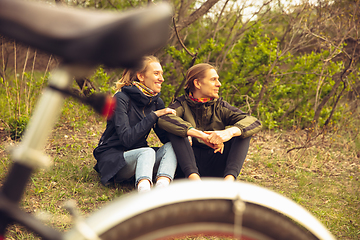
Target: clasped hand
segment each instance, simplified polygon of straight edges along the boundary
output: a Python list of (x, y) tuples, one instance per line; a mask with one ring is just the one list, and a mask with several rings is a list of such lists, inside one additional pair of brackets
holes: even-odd
[[(222, 155), (224, 148), (224, 142), (225, 142), (231, 139), (233, 136), (231, 132), (227, 130), (222, 130), (220, 131), (206, 131), (202, 132), (202, 134), (201, 138), (206, 145), (214, 149), (214, 153), (220, 152)], [(190, 136), (188, 136), (190, 144), (192, 144), (192, 137)]]
[(214, 149), (214, 153), (220, 152), (222, 155), (224, 148), (224, 142), (226, 142), (231, 139), (233, 135), (228, 131), (226, 130), (222, 130), (220, 131), (204, 131), (205, 134), (207, 134), (207, 136), (205, 140), (204, 141), (206, 144)]
[(209, 143), (216, 144), (220, 144), (229, 141), (233, 136), (233, 135), (230, 131), (226, 130), (222, 130), (220, 131), (203, 131), (208, 135), (207, 140), (208, 138)]
[(232, 137), (236, 136), (240, 136), (242, 132), (239, 128), (234, 126), (235, 127), (231, 127), (224, 130), (212, 131), (203, 131), (205, 132), (192, 128), (190, 128), (187, 133), (189, 140), (190, 144), (192, 144), (192, 137), (195, 137), (200, 139), (208, 146), (214, 149), (214, 153), (218, 152), (223, 153), (224, 147), (224, 142), (229, 141)]

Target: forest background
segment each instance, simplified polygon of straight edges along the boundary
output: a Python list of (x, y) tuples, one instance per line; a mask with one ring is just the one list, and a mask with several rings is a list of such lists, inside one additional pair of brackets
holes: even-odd
[[(220, 95), (231, 104), (260, 119), (264, 127), (264, 131), (254, 138), (252, 152), (253, 163), (248, 163), (240, 179), (264, 185), (288, 196), (308, 208), (328, 226), (337, 237), (344, 239), (360, 239), (359, 209), (360, 205), (359, 187), (360, 165), (359, 109), (360, 91), (359, 71), (360, 49), (360, 0), (279, 1), (187, 0), (171, 0), (174, 12), (171, 35), (166, 46), (154, 53), (163, 64), (165, 81), (162, 88), (162, 97), (167, 106), (176, 96), (182, 95), (186, 70), (192, 65), (201, 62), (209, 62), (217, 67), (221, 83)], [(6, 143), (16, 142), (24, 130), (37, 98), (46, 84), (51, 72), (61, 61), (57, 56), (52, 56), (1, 36), (0, 83), (0, 126), (3, 169), (7, 169), (8, 160), (4, 153)], [(279, 178), (288, 175), (298, 187), (302, 180), (304, 189), (316, 178), (319, 185), (326, 183), (332, 189), (330, 196), (342, 198), (332, 201), (341, 203), (330, 207), (342, 209), (346, 214), (329, 220), (328, 215), (334, 213), (320, 211), (318, 206), (308, 206), (309, 202), (297, 190), (284, 185), (273, 185), (263, 179)], [(75, 132), (84, 132), (85, 122), (99, 125), (88, 139), (93, 139), (83, 147), (89, 151), (87, 158), (91, 158), (90, 149), (94, 147), (105, 123), (92, 115), (89, 109), (69, 100), (64, 109), (57, 130), (63, 130), (65, 125)], [(115, 92), (112, 88), (121, 75), (122, 69), (110, 69), (99, 66), (92, 76), (74, 81), (73, 91), (81, 95), (89, 95), (95, 92)], [(154, 4), (150, 1), (94, 0), (57, 0), (44, 2), (78, 8), (118, 11)], [(314, 195), (320, 197), (322, 204), (330, 202), (328, 194), (314, 190)], [(59, 141), (57, 145), (68, 148), (73, 146)], [(278, 144), (262, 146), (266, 142), (273, 142)], [(280, 154), (275, 156), (276, 149), (282, 149)], [(41, 181), (32, 180), (38, 187)], [(341, 190), (337, 184), (347, 186)], [(96, 182), (98, 177), (90, 174)]]

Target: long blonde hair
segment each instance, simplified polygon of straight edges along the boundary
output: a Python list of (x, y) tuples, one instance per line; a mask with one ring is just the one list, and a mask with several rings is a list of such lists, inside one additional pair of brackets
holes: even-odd
[(117, 91), (121, 91), (122, 87), (131, 85), (133, 81), (139, 81), (139, 79), (137, 77), (137, 73), (144, 74), (145, 74), (150, 63), (155, 62), (161, 63), (157, 57), (150, 55), (148, 56), (144, 56), (142, 59), (140, 70), (135, 71), (134, 69), (125, 69), (123, 72), (122, 76), (116, 83), (115, 90)]

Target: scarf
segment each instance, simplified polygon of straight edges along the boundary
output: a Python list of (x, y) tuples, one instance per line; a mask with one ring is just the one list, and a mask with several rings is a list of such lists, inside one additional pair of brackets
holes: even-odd
[(147, 87), (143, 84), (137, 81), (133, 81), (132, 84), (136, 86), (143, 94), (149, 97), (153, 97), (157, 95), (157, 93), (156, 93), (149, 88)]
[(215, 98), (197, 98), (193, 97), (192, 93), (190, 91), (189, 94), (190, 99), (196, 102), (204, 103), (210, 101), (214, 99)]

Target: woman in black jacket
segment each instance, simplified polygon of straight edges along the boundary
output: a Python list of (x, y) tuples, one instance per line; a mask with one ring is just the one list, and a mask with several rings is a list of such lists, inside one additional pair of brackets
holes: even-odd
[[(156, 186), (167, 186), (173, 178), (177, 163), (175, 154), (170, 142), (168, 141), (166, 132), (157, 126), (157, 121), (160, 116), (168, 114), (175, 114), (175, 110), (168, 108), (164, 108), (164, 103), (160, 97), (161, 84), (164, 80), (162, 75), (163, 71), (158, 59), (153, 56), (148, 56), (143, 58), (143, 65), (142, 69), (136, 72), (130, 69), (125, 70), (121, 79), (117, 82), (116, 87), (117, 91), (114, 97), (116, 100), (116, 106), (114, 114), (107, 122), (106, 130), (103, 133), (98, 145), (94, 150), (94, 157), (98, 160), (95, 168), (101, 175), (101, 183), (106, 185), (111, 181), (120, 182), (132, 178), (135, 174), (135, 185), (139, 192), (148, 191), (153, 184), (153, 170), (156, 174)], [(152, 127), (164, 146), (156, 150), (148, 146), (147, 139), (149, 133)]]

